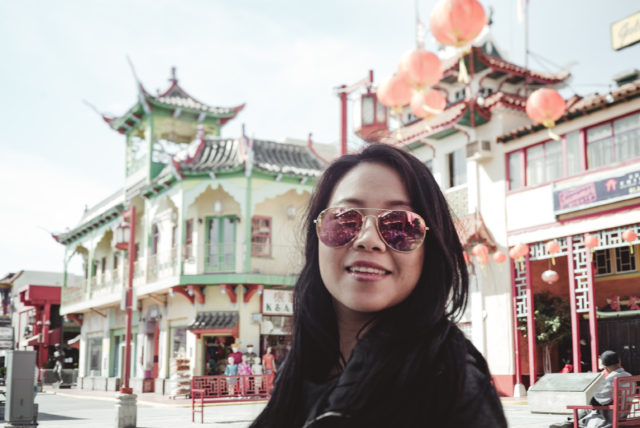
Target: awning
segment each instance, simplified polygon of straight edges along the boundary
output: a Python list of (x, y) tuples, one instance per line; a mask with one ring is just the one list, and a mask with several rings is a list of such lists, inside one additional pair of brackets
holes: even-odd
[(202, 333), (215, 330), (222, 332), (226, 332), (231, 333), (232, 330), (237, 330), (239, 316), (237, 311), (203, 311), (197, 313), (195, 319), (188, 328), (190, 330)]
[(454, 224), (463, 248), (466, 248), (470, 245), (476, 243), (483, 243), (489, 247), (491, 251), (495, 251), (497, 246), (486, 226), (483, 221), (482, 216), (478, 213), (474, 213), (460, 218), (454, 219)]

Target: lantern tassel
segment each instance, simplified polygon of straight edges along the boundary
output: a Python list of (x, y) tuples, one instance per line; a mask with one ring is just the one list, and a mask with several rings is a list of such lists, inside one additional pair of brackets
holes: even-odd
[(553, 257), (552, 255), (552, 264), (555, 265), (556, 264), (555, 259), (554, 255)]
[(630, 248), (630, 252), (633, 256), (634, 252), (634, 246), (630, 241), (629, 244)]
[(469, 84), (470, 81), (469, 76), (464, 60), (464, 55), (460, 57), (459, 64), (459, 68), (458, 81), (462, 83)]
[(559, 136), (550, 129), (548, 129), (548, 133), (549, 137), (556, 141), (557, 141), (561, 140), (560, 136)]

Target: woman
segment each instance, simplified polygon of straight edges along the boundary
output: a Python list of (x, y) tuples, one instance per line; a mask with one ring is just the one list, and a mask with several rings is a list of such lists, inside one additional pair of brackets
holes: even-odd
[(290, 353), (279, 371), (272, 397), (264, 410), (253, 423), (252, 427), (414, 427), (418, 426), (451, 427), (505, 427), (506, 423), (484, 359), (467, 340), (451, 320), (463, 311), (467, 300), (468, 277), (461, 247), (446, 201), (428, 169), (417, 159), (404, 151), (383, 145), (371, 145), (359, 154), (342, 156), (329, 166), (319, 181), (309, 206), (305, 225), (306, 233), (305, 263), (295, 288), (293, 341)]

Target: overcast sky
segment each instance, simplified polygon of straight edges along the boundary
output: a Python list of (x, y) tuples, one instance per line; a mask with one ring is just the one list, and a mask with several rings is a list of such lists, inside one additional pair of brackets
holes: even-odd
[[(110, 129), (83, 99), (103, 112), (120, 115), (136, 102), (136, 85), (126, 59), (129, 55), (144, 86), (152, 93), (168, 88), (171, 67), (176, 65), (179, 84), (193, 96), (211, 105), (232, 106), (247, 102), (247, 107), (221, 131), (224, 137), (238, 137), (243, 122), (250, 136), (276, 140), (288, 137), (303, 139), (312, 131), (315, 141), (337, 144), (339, 136), (339, 103), (331, 88), (359, 81), (372, 68), (377, 82), (392, 74), (402, 53), (414, 47), (415, 4), (413, 0), (325, 0), (321, 1), (205, 0), (134, 0), (58, 1), (0, 0), (0, 276), (20, 269), (62, 271), (63, 247), (53, 241), (49, 232), (76, 226), (85, 205), (91, 206), (121, 187), (124, 179), (124, 137)], [(530, 0), (530, 68), (552, 72), (575, 61), (570, 93), (607, 92), (613, 75), (628, 68), (640, 68), (640, 44), (616, 52), (611, 49), (610, 24), (640, 10), (638, 0)], [(492, 32), (501, 51), (511, 61), (524, 64), (524, 27), (517, 19), (517, 0), (482, 0), (484, 7), (494, 9)], [(418, 10), (425, 23), (436, 0), (420, 0)], [(428, 36), (426, 49), (435, 50), (435, 42)]]

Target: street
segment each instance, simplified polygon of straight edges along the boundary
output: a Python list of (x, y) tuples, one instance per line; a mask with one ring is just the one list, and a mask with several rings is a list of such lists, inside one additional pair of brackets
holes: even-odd
[[(40, 393), (36, 398), (39, 408), (38, 422), (41, 427), (68, 427), (89, 425), (93, 428), (113, 428), (115, 424), (115, 400), (106, 396), (91, 396), (81, 397), (79, 392), (73, 391), (69, 393)], [(171, 404), (169, 399), (158, 403), (143, 400), (138, 403), (137, 427), (152, 428), (172, 428), (191, 424), (191, 408), (186, 402)], [(250, 423), (261, 410), (265, 404), (242, 404), (206, 406), (204, 416), (204, 424), (197, 426), (212, 426), (234, 428), (248, 427)], [(510, 428), (546, 428), (552, 423), (562, 421), (567, 416), (561, 415), (531, 414), (525, 401), (513, 399), (504, 399), (503, 404)], [(197, 422), (201, 415), (197, 415)]]

